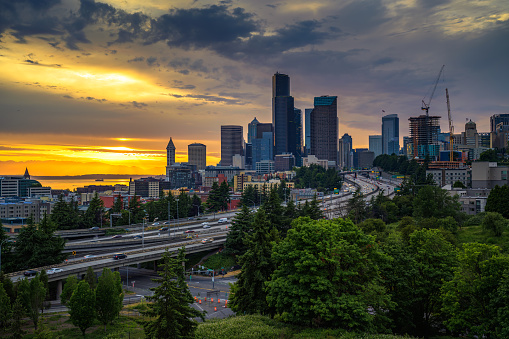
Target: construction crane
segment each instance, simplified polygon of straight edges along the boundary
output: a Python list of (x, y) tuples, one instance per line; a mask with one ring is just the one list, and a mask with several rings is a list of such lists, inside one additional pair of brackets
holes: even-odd
[(446, 94), (447, 104), (448, 116), (449, 128), (450, 138), (449, 136), (450, 142), (450, 161), (454, 161), (454, 157), (453, 142), (454, 137), (453, 136), (454, 132), (454, 128), (452, 120), (450, 106), (450, 102), (449, 98), (448, 89), (446, 88), (445, 90)]
[(445, 65), (442, 65), (436, 80), (433, 87), (433, 88), (427, 104), (424, 100), (426, 98), (425, 96), (422, 100), (422, 105), (421, 110), (427, 111), (426, 112), (426, 116), (429, 116), (429, 111), (430, 105), (432, 100), (437, 86)]

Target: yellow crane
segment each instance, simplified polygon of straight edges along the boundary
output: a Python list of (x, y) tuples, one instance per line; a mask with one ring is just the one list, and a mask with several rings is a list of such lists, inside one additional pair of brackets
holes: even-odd
[(454, 137), (453, 136), (454, 132), (454, 128), (452, 120), (450, 106), (450, 102), (449, 97), (448, 90), (447, 88), (445, 89), (446, 93), (447, 104), (448, 116), (449, 127), (450, 139), (450, 161), (454, 161), (454, 156), (453, 158), (454, 153), (453, 146), (453, 141)]

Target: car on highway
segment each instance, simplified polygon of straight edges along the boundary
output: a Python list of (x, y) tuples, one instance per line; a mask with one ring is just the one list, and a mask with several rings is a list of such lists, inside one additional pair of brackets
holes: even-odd
[(135, 239), (141, 239), (142, 237), (142, 235), (136, 235), (132, 238)]
[(38, 272), (34, 270), (28, 270), (24, 272), (23, 275), (28, 277), (33, 276), (35, 276)]
[(203, 228), (210, 228), (211, 226), (206, 222), (204, 223), (202, 223)]
[(189, 221), (194, 220), (194, 217), (189, 217), (187, 220)]
[(161, 224), (158, 222), (156, 222), (151, 225), (153, 226), (157, 226)]
[(184, 238), (187, 239), (193, 239), (193, 236), (189, 234)]
[(127, 255), (124, 253), (116, 253), (113, 257), (114, 260), (117, 260), (127, 258)]
[(112, 240), (113, 239), (121, 238), (123, 236), (119, 234), (112, 236)]
[(100, 230), (100, 227), (94, 226), (95, 227), (92, 227), (88, 230)]
[(160, 231), (167, 231), (168, 229), (168, 227), (162, 227), (161, 226)]
[(193, 233), (196, 231), (192, 230), (189, 230), (185, 231), (185, 233)]
[(161, 224), (163, 225), (169, 225), (170, 222), (168, 221), (166, 221)]
[(84, 258), (86, 259), (90, 258), (94, 258), (96, 256), (94, 255), (85, 255)]
[(203, 243), (208, 243), (214, 241), (214, 239), (212, 238), (206, 238), (201, 241)]
[(59, 273), (63, 272), (63, 269), (59, 268), (51, 268), (49, 269), (45, 272), (49, 275), (52, 274)]

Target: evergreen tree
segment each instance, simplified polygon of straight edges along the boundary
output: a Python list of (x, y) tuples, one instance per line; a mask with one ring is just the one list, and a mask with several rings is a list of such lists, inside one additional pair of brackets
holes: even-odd
[(145, 217), (145, 212), (141, 204), (139, 197), (136, 194), (130, 199), (128, 208), (131, 213), (131, 223), (140, 223), (142, 222), (144, 217)]
[(198, 216), (202, 210), (202, 205), (201, 198), (196, 194), (194, 194), (192, 198), (190, 216)]
[(60, 296), (61, 303), (64, 305), (68, 304), (67, 303), (70, 299), (78, 283), (78, 279), (75, 275), (71, 275), (69, 276), (68, 276), (65, 282), (62, 292)]
[(11, 302), (9, 297), (6, 292), (2, 283), (0, 281), (0, 328), (4, 328), (8, 326), (8, 322), (11, 318), (12, 311), (11, 308)]
[(237, 255), (241, 255), (245, 253), (246, 249), (245, 241), (244, 240), (251, 230), (252, 228), (252, 224), (253, 216), (248, 206), (242, 205), (241, 211), (235, 216), (227, 234), (224, 253), (229, 254)]
[(96, 274), (91, 266), (90, 265), (87, 269), (86, 273), (83, 280), (84, 280), (88, 283), (89, 287), (93, 290), (96, 288), (97, 282), (97, 278)]
[(3, 287), (7, 294), (10, 300), (10, 304), (13, 305), (16, 299), (16, 294), (14, 290), (14, 286), (12, 282), (8, 276), (7, 276), (2, 272), (0, 272), (0, 283), (2, 283)]
[(44, 287), (44, 283), (40, 279), (39, 273), (29, 281), (23, 279), (18, 286), (18, 295), (21, 295), (22, 299), (23, 305), (28, 315), (33, 322), (35, 330), (37, 330), (40, 313), (39, 313), (45, 299), (47, 291)]
[(238, 313), (253, 314), (259, 313), (264, 314), (273, 314), (267, 303), (265, 285), (270, 279), (275, 267), (271, 257), (272, 251), (272, 242), (275, 238), (274, 232), (271, 232), (271, 226), (263, 208), (260, 208), (255, 215), (252, 232), (248, 236), (246, 240), (247, 251), (239, 259), (242, 269), (235, 284), (231, 287), (231, 303), (229, 304), (233, 311)]
[(23, 324), (23, 319), (26, 313), (23, 305), (22, 296), (19, 294), (12, 308), (12, 320), (10, 330), (11, 334), (11, 338), (16, 339), (20, 339), (24, 337), (25, 332), (22, 328)]
[(316, 194), (315, 194), (309, 206), (309, 210), (308, 215), (312, 220), (316, 220), (323, 219), (324, 217), (323, 213), (320, 207)]
[(27, 221), (27, 226), (22, 228), (19, 233), (15, 246), (15, 252), (12, 264), (15, 270), (21, 270), (27, 268), (40, 267), (60, 263), (68, 256), (63, 253), (66, 241), (59, 236), (55, 236), (53, 232), (54, 228), (46, 217), (41, 221), (40, 229), (37, 229), (31, 218)]
[(155, 201), (150, 201), (145, 204), (145, 210), (149, 221), (153, 221), (158, 217), (160, 213), (159, 212), (158, 207)]
[(69, 221), (70, 211), (68, 204), (64, 201), (62, 193), (61, 194), (52, 209), (51, 218), (56, 225), (58, 229), (72, 229), (72, 225)]
[(98, 282), (95, 295), (96, 299), (96, 307), (98, 319), (104, 324), (104, 328), (106, 331), (106, 325), (111, 322), (116, 318), (117, 318), (124, 304), (122, 304), (124, 295), (122, 290), (122, 286), (119, 274), (115, 275), (110, 269), (104, 268)]
[(220, 204), (220, 209), (224, 211), (228, 210), (228, 205), (230, 201), (230, 188), (227, 182), (225, 181), (223, 182), (222, 182), (219, 188)]
[(253, 185), (249, 185), (243, 190), (240, 201), (240, 205), (246, 205), (250, 207), (255, 206), (258, 201), (257, 198), (257, 192)]
[(180, 218), (187, 218), (189, 215), (191, 208), (191, 200), (188, 194), (183, 191), (182, 189), (178, 197), (179, 199), (178, 206), (179, 210), (178, 214)]
[(502, 214), (505, 219), (509, 218), (509, 204), (506, 202), (509, 201), (509, 186), (505, 185), (501, 186), (496, 185), (490, 192), (486, 203), (485, 212), (496, 212)]
[(47, 298), (48, 300), (50, 295), (49, 291), (48, 274), (47, 276), (46, 270), (42, 269), (39, 275), (39, 276), (41, 283), (42, 281), (43, 286), (46, 291), (46, 296), (45, 294), (43, 302), (41, 305), (41, 313), (44, 313), (44, 309), (47, 305), (48, 307), (48, 302), (46, 302)]
[(207, 200), (205, 204), (208, 211), (210, 212), (217, 213), (222, 207), (221, 194), (219, 186), (217, 182), (214, 182), (209, 193)]
[(121, 196), (117, 196), (115, 199), (114, 204), (110, 211), (112, 213), (117, 213), (115, 214), (121, 213), (121, 212), (123, 209), (123, 205)]
[(87, 227), (101, 227), (103, 222), (104, 209), (104, 205), (103, 201), (99, 197), (97, 191), (90, 202), (90, 203), (84, 216), (84, 222)]
[[(184, 269), (182, 263), (185, 259), (185, 254), (184, 249), (180, 249), (177, 259), (171, 258), (170, 253), (166, 250), (162, 258), (162, 263), (159, 267), (162, 269), (158, 274), (162, 277), (158, 279), (153, 280), (159, 284), (156, 288), (151, 288), (154, 292), (153, 296), (147, 297), (152, 303), (147, 304), (148, 309), (141, 314), (154, 319), (143, 322), (144, 331), (147, 338), (193, 338), (197, 323), (192, 318), (199, 317), (203, 319), (203, 314), (190, 306), (194, 301), (184, 280)], [(176, 280), (172, 279), (176, 276)]]
[(70, 298), (68, 308), (69, 306), (70, 319), (72, 323), (82, 331), (84, 337), (87, 329), (92, 326), (96, 317), (95, 308), (95, 294), (86, 281), (82, 280), (77, 285), (75, 290)]
[(366, 204), (364, 199), (364, 195), (359, 191), (356, 191), (351, 199), (348, 200), (347, 205), (347, 214), (350, 219), (356, 224), (360, 223), (362, 221), (367, 217), (367, 213)]
[(3, 272), (10, 272), (12, 266), (8, 263), (12, 263), (12, 259), (13, 255), (12, 251), (13, 243), (9, 238), (6, 233), (4, 229), (0, 219), (0, 237), (1, 251), (0, 255), (1, 263), (0, 272), (3, 276)]
[(281, 199), (280, 199), (276, 186), (270, 192), (268, 199), (263, 203), (262, 207), (265, 212), (267, 218), (269, 222), (270, 228), (275, 228), (284, 236), (289, 228), (290, 228), (290, 224), (285, 221), (287, 221), (284, 217), (284, 208), (281, 203)]

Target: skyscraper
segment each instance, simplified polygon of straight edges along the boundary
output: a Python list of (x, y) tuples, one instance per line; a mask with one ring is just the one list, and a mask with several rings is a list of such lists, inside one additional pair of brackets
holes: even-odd
[(337, 96), (321, 96), (314, 98), (314, 108), (310, 115), (311, 117), (311, 154), (316, 156), (319, 159), (337, 162), (338, 140), (337, 98)]
[(166, 149), (167, 151), (167, 166), (171, 166), (171, 165), (175, 164), (175, 152), (176, 148), (173, 142), (171, 137)]
[(399, 154), (399, 119), (397, 114), (390, 114), (382, 117), (382, 154)]
[(340, 161), (340, 166), (344, 167), (345, 168), (351, 168), (353, 165), (353, 160), (351, 156), (352, 150), (352, 137), (346, 133), (342, 136), (341, 140)]
[(275, 150), (276, 154), (282, 154), (288, 152), (295, 154), (297, 146), (296, 135), (296, 125), (294, 107), (294, 98), (290, 94), (290, 79), (288, 75), (279, 73), (275, 73), (272, 79), (272, 90), (273, 94), (272, 101), (272, 123), (274, 127)]
[(495, 114), (490, 117), (490, 132), (495, 132), (496, 130), (496, 126), (500, 123), (502, 123), (504, 125), (509, 125), (509, 114)]
[(310, 122), (311, 124), (311, 118), (310, 116), (313, 109), (311, 108), (306, 108), (305, 111), (305, 146), (306, 154), (310, 154), (311, 148), (311, 127)]
[(206, 145), (199, 143), (193, 143), (189, 145), (188, 146), (188, 163), (191, 165), (196, 165), (196, 170), (204, 170), (206, 166)]
[(378, 155), (382, 154), (382, 135), (370, 135), (369, 138), (369, 151), (371, 151), (374, 153), (375, 159)]
[(256, 167), (256, 163), (261, 161), (274, 159), (274, 138), (273, 127), (271, 123), (258, 123), (256, 127), (255, 137), (252, 140), (252, 164), (254, 169)]
[(252, 122), (251, 121), (248, 125), (248, 143), (252, 143), (252, 141), (256, 136), (256, 129), (259, 122), (255, 117)]
[(413, 157), (424, 159), (429, 156), (431, 161), (437, 159), (439, 154), (439, 149), (438, 136), (440, 128), (440, 116), (431, 116), (421, 115), (418, 117), (409, 117), (410, 136), (412, 140), (412, 145)]
[(238, 154), (242, 156), (243, 155), (243, 127), (235, 125), (221, 125), (221, 166), (232, 166), (233, 162), (232, 159), (234, 155)]

